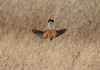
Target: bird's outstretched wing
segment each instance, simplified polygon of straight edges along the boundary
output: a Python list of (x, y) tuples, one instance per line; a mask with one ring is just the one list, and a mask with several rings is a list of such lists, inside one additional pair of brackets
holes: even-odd
[(56, 31), (57, 33), (57, 37), (65, 33), (67, 29), (61, 29)]
[(44, 32), (39, 30), (33, 29), (32, 32), (38, 36), (38, 37), (43, 38), (43, 34)]

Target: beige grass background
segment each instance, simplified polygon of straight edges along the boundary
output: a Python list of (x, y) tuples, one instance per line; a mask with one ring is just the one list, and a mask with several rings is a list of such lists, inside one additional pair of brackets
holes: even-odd
[[(0, 52), (3, 52), (1, 53), (0, 54), (0, 70), (100, 70), (100, 0), (0, 0)], [(55, 29), (58, 29), (67, 28), (67, 29), (66, 33), (59, 37), (54, 39), (50, 42), (51, 41), (41, 39), (32, 33), (32, 29), (34, 28), (43, 30), (47, 29), (47, 20), (52, 17), (55, 21)]]

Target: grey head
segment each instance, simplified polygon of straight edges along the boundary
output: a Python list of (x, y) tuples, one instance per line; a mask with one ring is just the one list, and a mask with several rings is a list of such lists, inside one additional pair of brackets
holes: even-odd
[(53, 19), (49, 19), (48, 21), (48, 25), (49, 29), (52, 29), (53, 28), (54, 20)]

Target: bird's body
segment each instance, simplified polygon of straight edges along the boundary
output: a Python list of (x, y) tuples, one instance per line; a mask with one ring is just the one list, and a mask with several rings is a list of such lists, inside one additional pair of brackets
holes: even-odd
[(66, 30), (67, 29), (54, 30), (48, 30), (42, 31), (34, 29), (33, 28), (32, 32), (37, 35), (38, 35), (38, 37), (45, 39), (49, 38), (51, 41), (54, 37), (55, 38), (63, 34)]
[(57, 37), (57, 31), (55, 30), (46, 30), (45, 32), (44, 30), (43, 37), (44, 39), (49, 38), (51, 40), (56, 37)]
[(51, 29), (51, 24), (55, 23), (54, 22), (54, 20), (50, 19), (48, 21), (48, 25), (49, 29), (44, 31), (33, 29), (32, 32), (42, 38), (45, 39), (49, 38), (51, 41), (54, 37), (55, 38), (63, 34), (66, 30), (67, 29), (54, 30), (56, 29)]

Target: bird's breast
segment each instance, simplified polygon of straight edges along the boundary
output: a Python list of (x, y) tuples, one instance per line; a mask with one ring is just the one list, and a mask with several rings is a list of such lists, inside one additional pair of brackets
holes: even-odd
[(55, 31), (51, 31), (51, 35), (53, 38), (57, 36), (57, 32)]
[(57, 36), (57, 32), (52, 30), (53, 31), (45, 31), (43, 35), (43, 38), (47, 39), (45, 38), (51, 38), (52, 37), (53, 38)]

